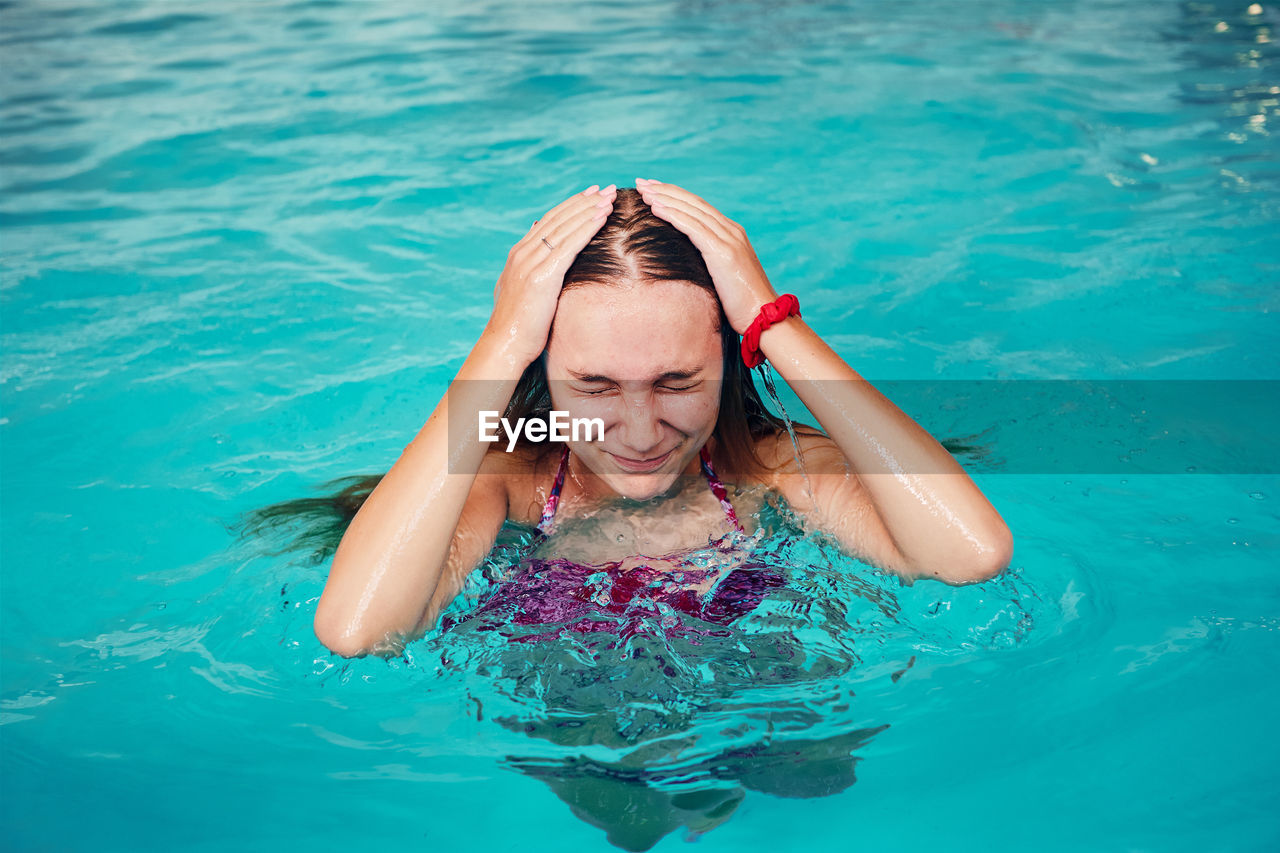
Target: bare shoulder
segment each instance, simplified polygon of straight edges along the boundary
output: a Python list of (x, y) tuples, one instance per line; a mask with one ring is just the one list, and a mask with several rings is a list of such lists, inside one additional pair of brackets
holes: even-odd
[[(832, 438), (812, 427), (796, 426), (796, 444), (799, 448), (807, 474), (847, 473), (847, 463), (843, 454)], [(765, 485), (777, 489), (792, 476), (800, 474), (800, 464), (790, 435), (783, 429), (773, 434), (761, 436), (756, 442), (755, 449), (757, 456), (771, 473), (766, 476)]]
[(510, 452), (496, 445), (489, 450), (480, 469), (480, 475), (489, 474), (501, 477), (508, 496), (508, 519), (526, 526), (534, 526), (539, 521), (549, 488), (554, 476), (554, 467), (560, 456), (560, 444), (546, 443), (538, 446), (519, 445)]
[[(798, 467), (789, 434), (784, 429), (774, 433), (765, 434), (756, 438), (751, 446), (754, 456), (761, 464), (761, 468), (748, 474), (737, 474), (726, 472), (725, 483), (731, 487), (732, 502), (741, 520), (759, 516), (766, 503), (772, 503), (779, 494), (790, 503), (797, 494), (794, 481), (798, 481)], [(797, 442), (805, 456), (806, 471), (811, 468), (810, 459), (825, 450), (830, 440), (812, 428), (796, 427)]]

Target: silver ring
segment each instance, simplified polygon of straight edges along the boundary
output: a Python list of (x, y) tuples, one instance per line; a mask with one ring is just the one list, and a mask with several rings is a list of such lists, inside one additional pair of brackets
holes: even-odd
[(547, 241), (545, 237), (539, 239), (550, 249), (554, 251), (555, 247)]

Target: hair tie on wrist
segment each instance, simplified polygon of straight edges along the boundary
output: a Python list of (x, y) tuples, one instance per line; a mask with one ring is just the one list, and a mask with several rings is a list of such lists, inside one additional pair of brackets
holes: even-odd
[(743, 334), (741, 350), (744, 363), (750, 369), (762, 364), (766, 359), (759, 349), (759, 342), (762, 332), (790, 316), (801, 316), (797, 296), (788, 293), (781, 296), (775, 301), (762, 306), (759, 314)]

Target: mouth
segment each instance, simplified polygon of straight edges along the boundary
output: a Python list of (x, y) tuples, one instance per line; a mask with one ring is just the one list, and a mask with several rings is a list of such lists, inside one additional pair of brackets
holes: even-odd
[(610, 453), (618, 466), (627, 471), (637, 473), (651, 471), (660, 467), (673, 454), (675, 447), (661, 456), (643, 460), (630, 459)]

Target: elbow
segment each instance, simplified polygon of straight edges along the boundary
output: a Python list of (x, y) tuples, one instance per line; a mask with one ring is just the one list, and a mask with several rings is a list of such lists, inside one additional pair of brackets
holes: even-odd
[(314, 632), (317, 638), (330, 652), (346, 658), (353, 658), (366, 656), (370, 651), (370, 645), (357, 636), (340, 629), (335, 629), (324, 622), (317, 616), (313, 626)]
[(1011, 563), (1013, 551), (1013, 539), (1008, 527), (1002, 525), (1002, 529), (987, 542), (973, 561), (964, 568), (957, 583), (965, 584), (983, 582), (1001, 575)]
[(322, 611), (318, 610), (312, 627), (317, 638), (330, 652), (346, 658), (356, 658), (374, 655), (385, 658), (395, 657), (404, 653), (405, 638), (400, 635), (390, 632), (379, 637), (373, 638), (352, 630), (349, 623), (335, 622), (326, 619)]
[(350, 620), (343, 618), (343, 614), (335, 612), (332, 598), (322, 595), (313, 618), (313, 631), (317, 639), (331, 652), (349, 658), (363, 656), (369, 649), (351, 629)]
[(375, 651), (375, 643), (362, 632), (355, 630), (351, 619), (344, 614), (334, 612), (331, 607), (326, 607), (326, 600), (322, 595), (313, 622), (313, 630), (316, 637), (329, 651), (346, 658), (363, 657)]
[(1002, 531), (991, 537), (978, 549), (964, 559), (950, 560), (947, 564), (924, 568), (916, 572), (916, 577), (933, 579), (955, 586), (974, 584), (990, 580), (1002, 574), (1011, 563), (1013, 551), (1013, 538), (1007, 527), (1003, 527)]
[(979, 583), (984, 580), (990, 580), (1004, 574), (1010, 563), (1014, 558), (1014, 538), (1007, 527), (1004, 533), (987, 547), (983, 557), (977, 564), (972, 574), (973, 580), (969, 583)]

